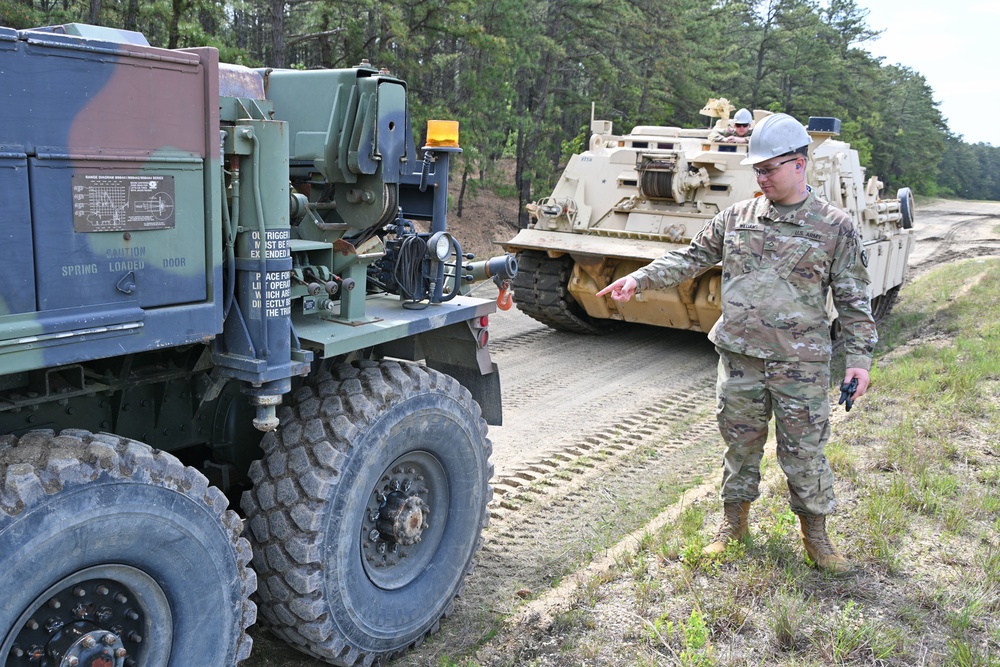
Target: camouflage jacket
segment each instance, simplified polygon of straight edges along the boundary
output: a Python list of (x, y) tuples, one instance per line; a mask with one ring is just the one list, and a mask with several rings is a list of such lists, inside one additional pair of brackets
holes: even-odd
[(843, 328), (848, 367), (869, 369), (877, 335), (867, 291), (869, 280), (860, 240), (849, 216), (811, 192), (800, 208), (782, 217), (765, 197), (740, 202), (719, 213), (696, 235), (688, 247), (671, 252), (632, 273), (641, 290), (672, 287), (722, 262), (721, 315), (709, 335), (712, 341), (725, 350), (759, 358), (792, 361), (822, 361), (831, 359), (830, 321), (827, 312), (827, 294), (830, 289)]
[[(735, 128), (731, 126), (720, 129), (713, 128), (709, 133), (708, 137), (708, 141), (719, 142), (729, 137), (737, 137)], [(749, 139), (752, 134), (752, 128), (745, 133), (742, 138)]]

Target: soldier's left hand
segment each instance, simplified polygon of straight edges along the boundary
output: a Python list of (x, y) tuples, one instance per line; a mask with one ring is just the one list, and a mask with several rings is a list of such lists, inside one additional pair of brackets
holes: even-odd
[(847, 368), (844, 376), (843, 384), (849, 384), (854, 377), (858, 379), (857, 388), (853, 396), (853, 400), (855, 401), (865, 394), (870, 384), (869, 372), (865, 369), (861, 368)]

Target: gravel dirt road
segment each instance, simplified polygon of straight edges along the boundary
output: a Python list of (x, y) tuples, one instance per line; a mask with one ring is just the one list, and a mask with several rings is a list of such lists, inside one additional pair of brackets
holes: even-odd
[[(437, 666), (501, 637), (508, 630), (503, 621), (529, 604), (542, 609), (559, 584), (680, 500), (714, 496), (722, 450), (714, 419), (714, 384), (717, 356), (704, 334), (630, 325), (598, 338), (555, 332), (513, 309), (491, 316), (491, 346), (503, 383), (504, 425), (490, 428), (496, 470), (491, 521), (477, 565), (453, 611), (434, 638), (391, 664), (399, 666)], [(917, 207), (915, 229), (918, 241), (910, 263), (909, 277), (921, 274), (936, 265), (968, 257), (1000, 254), (1000, 203), (940, 201)], [(254, 655), (245, 666), (318, 667), (321, 663), (298, 655), (257, 628)], [(480, 296), (496, 295), (491, 283), (477, 289)]]

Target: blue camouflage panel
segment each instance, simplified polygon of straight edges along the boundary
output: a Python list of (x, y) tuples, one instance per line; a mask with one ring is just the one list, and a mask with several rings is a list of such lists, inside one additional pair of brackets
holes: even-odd
[[(226, 149), (246, 162), (238, 225), (254, 230), (258, 225), (254, 180), (265, 179), (258, 195), (266, 210), (264, 226), (288, 225), (289, 160), (303, 180), (319, 167), (337, 182), (360, 182), (384, 207), (353, 199), (349, 188), (340, 188), (331, 223), (363, 228), (379, 222), (387, 209), (395, 218), (395, 185), (419, 177), (420, 163), (414, 160), (404, 83), (370, 68), (317, 72), (267, 71), (267, 92), (260, 74), (228, 65), (222, 78), (215, 49), (165, 50), (132, 41), (112, 42), (47, 31), (14, 31), (0, 28), (0, 202), (5, 209), (0, 235), (12, 257), (0, 266), (0, 345), (6, 370), (16, 372), (214, 340), (224, 331), (222, 155), (219, 132), (236, 124), (262, 142), (258, 150), (228, 134)], [(279, 229), (266, 235), (282, 245), (282, 258), (267, 256), (265, 293), (276, 292), (282, 303), (266, 298), (261, 309), (247, 296), (243, 315), (228, 313), (234, 321), (224, 347), (251, 359), (261, 350), (250, 341), (272, 315), (299, 320), (304, 341), (316, 344), (319, 354), (342, 354), (401, 336), (409, 336), (493, 311), (490, 301), (455, 299), (443, 311), (404, 312), (398, 304), (366, 318), (365, 265), (346, 267), (362, 286), (342, 297), (359, 315), (351, 326), (335, 325), (316, 316), (299, 282), (288, 288), (289, 248), (297, 265), (315, 260), (334, 269), (354, 256), (330, 250), (343, 231), (316, 233), (314, 242), (297, 240)], [(260, 264), (253, 248), (239, 247), (240, 295), (257, 286)], [(444, 195), (446, 173), (439, 157), (425, 199)], [(230, 368), (245, 367), (245, 379), (272, 379), (258, 364), (233, 358)], [(239, 118), (233, 110), (258, 108), (269, 118)], [(286, 149), (268, 148), (272, 124)], [(116, 31), (96, 31), (96, 37), (111, 39)], [(220, 88), (232, 95), (251, 99), (220, 98)]]
[(217, 51), (207, 48), (173, 52), (140, 44), (90, 40), (53, 32), (1, 30), (0, 37), (0, 199), (5, 211), (0, 234), (16, 259), (0, 265), (0, 340), (3, 344), (5, 370), (14, 372), (211, 339), (222, 330), (221, 296), (220, 151), (218, 128)]

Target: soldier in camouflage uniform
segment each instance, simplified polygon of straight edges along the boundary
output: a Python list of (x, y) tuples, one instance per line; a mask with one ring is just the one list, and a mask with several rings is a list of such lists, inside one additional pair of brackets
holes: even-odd
[(743, 164), (753, 164), (763, 196), (735, 204), (714, 217), (686, 248), (671, 252), (597, 292), (625, 302), (638, 290), (670, 288), (721, 262), (722, 268), (722, 315), (709, 334), (720, 355), (717, 391), (719, 428), (727, 446), (722, 484), (723, 518), (715, 539), (704, 551), (711, 556), (722, 552), (729, 541), (746, 537), (749, 506), (759, 495), (760, 464), (772, 414), (776, 420), (777, 457), (787, 479), (791, 509), (800, 517), (805, 550), (820, 568), (834, 572), (847, 571), (847, 563), (826, 534), (825, 518), (835, 507), (832, 472), (823, 451), (829, 435), (831, 338), (826, 306), (828, 287), (842, 323), (847, 353), (845, 382), (858, 378), (856, 399), (868, 389), (871, 360), (877, 336), (866, 289), (869, 280), (862, 256), (861, 241), (848, 215), (817, 196), (805, 183), (804, 173), (810, 139), (802, 125), (786, 114), (777, 114), (760, 121)]
[(741, 108), (734, 117), (734, 122), (732, 126), (727, 126), (722, 129), (714, 128), (709, 133), (708, 139), (713, 142), (734, 143), (748, 143), (752, 133), (751, 125), (752, 117), (751, 113), (746, 108)]

